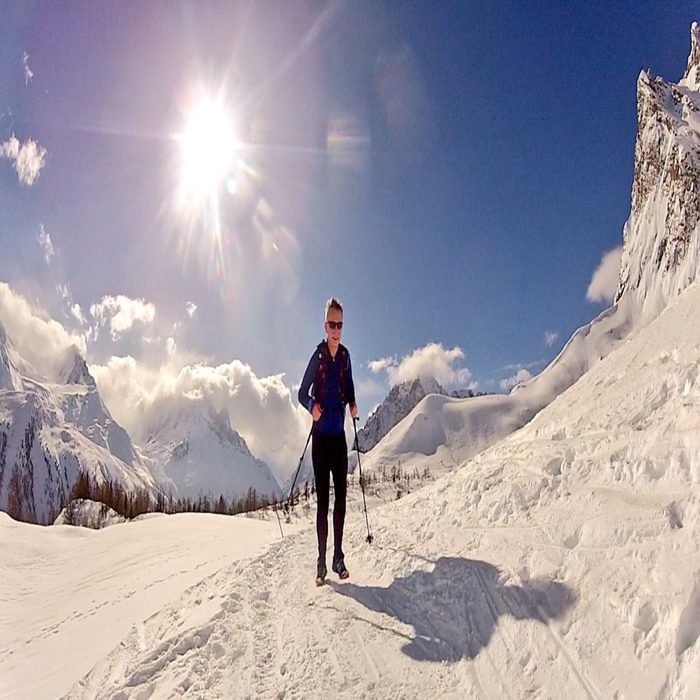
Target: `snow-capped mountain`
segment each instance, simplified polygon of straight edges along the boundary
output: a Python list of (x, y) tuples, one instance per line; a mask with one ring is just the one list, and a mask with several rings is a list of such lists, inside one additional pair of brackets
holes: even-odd
[(407, 468), (430, 466), (434, 472), (449, 470), (522, 426), (605, 357), (637, 327), (650, 322), (688, 286), (698, 279), (700, 268), (700, 56), (700, 28), (694, 22), (691, 31), (691, 52), (684, 78), (676, 86), (642, 71), (638, 83), (638, 127), (631, 214), (625, 225), (619, 287), (615, 304), (574, 333), (557, 357), (538, 375), (514, 387), (509, 395), (482, 396), (465, 401), (433, 395), (422, 400), (410, 414), (395, 426), (367, 456), (365, 464), (369, 469), (399, 462)]
[(166, 493), (172, 492), (173, 496), (196, 498), (200, 495), (218, 497), (222, 495), (227, 499), (244, 497), (251, 487), (256, 490), (258, 496), (266, 495), (269, 499), (280, 494), (280, 488), (268, 466), (252, 455), (245, 441), (231, 426), (228, 411), (217, 412), (207, 400), (182, 398), (173, 400), (158, 413), (158, 420), (148, 428), (149, 439), (141, 450), (154, 475)]
[(654, 316), (696, 278), (700, 264), (700, 236), (697, 229), (700, 216), (700, 26), (694, 22), (691, 29), (691, 50), (684, 77), (676, 85), (646, 71), (641, 72), (637, 85), (637, 108), (638, 130), (635, 149), (635, 169), (630, 216), (624, 228), (624, 242), (617, 299), (628, 293), (634, 301), (632, 309), (634, 316)]
[(157, 486), (148, 469), (138, 463), (131, 465), (125, 463), (107, 449), (95, 443), (67, 420), (60, 402), (49, 387), (24, 376), (24, 392), (0, 391), (0, 508), (17, 519), (43, 524), (52, 523), (63, 506), (80, 470), (88, 472), (98, 483), (108, 479), (120, 483), (126, 490), (145, 489), (152, 493), (157, 492)]
[(369, 417), (363, 428), (358, 431), (358, 442), (360, 450), (365, 452), (371, 449), (400, 421), (411, 412), (416, 405), (426, 396), (430, 394), (446, 395), (446, 391), (442, 387), (434, 378), (417, 378), (412, 381), (398, 384), (392, 387), (386, 398)]
[(80, 470), (85, 471), (99, 483), (107, 479), (117, 482), (127, 490), (144, 489), (153, 494), (157, 492), (157, 484), (148, 470), (136, 458), (128, 435), (110, 416), (82, 359), (76, 354), (63, 374), (62, 380), (71, 380), (70, 384), (56, 383), (20, 374), (19, 366), (26, 369), (27, 365), (13, 347), (4, 329), (0, 325), (0, 371), (3, 380), (0, 384), (0, 509), (5, 510), (17, 519), (43, 524), (52, 523), (63, 506)]

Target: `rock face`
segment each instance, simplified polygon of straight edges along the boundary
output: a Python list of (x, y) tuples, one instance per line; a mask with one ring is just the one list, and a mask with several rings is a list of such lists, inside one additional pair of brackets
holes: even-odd
[(677, 85), (645, 71), (641, 72), (637, 85), (638, 106), (637, 110), (638, 130), (635, 149), (635, 169), (630, 217), (624, 227), (624, 241), (617, 300), (627, 293), (630, 297), (635, 317), (656, 315), (685, 288), (696, 279), (700, 268), (700, 235), (697, 230), (700, 219), (700, 27), (694, 22), (691, 29), (691, 51), (683, 78)]

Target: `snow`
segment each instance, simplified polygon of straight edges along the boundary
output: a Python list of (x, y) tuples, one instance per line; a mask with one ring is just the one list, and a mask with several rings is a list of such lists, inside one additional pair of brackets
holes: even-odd
[(276, 523), (204, 515), (164, 516), (94, 532), (64, 527), (44, 529), (0, 519), (3, 553), (0, 594), (5, 603), (0, 638), (11, 641), (0, 653), (0, 670), (10, 697), (120, 698), (229, 697), (479, 697), (696, 698), (700, 692), (700, 309), (700, 284), (695, 283), (654, 321), (637, 329), (524, 427), (428, 486), (369, 513), (375, 542), (369, 546), (357, 491), (349, 511), (345, 547), (351, 582), (314, 587), (315, 537), (311, 527), (280, 538)]
[[(142, 622), (165, 606), (176, 605), (185, 591), (237, 562), (241, 562), (261, 552), (270, 541), (280, 536), (277, 520), (203, 514), (153, 515), (101, 530), (67, 526), (45, 527), (16, 522), (0, 511), (0, 640), (0, 674), (3, 699), (56, 698), (62, 695), (133, 631), (137, 636), (145, 634)], [(211, 604), (204, 600), (202, 610)], [(285, 525), (286, 533), (294, 528)]]

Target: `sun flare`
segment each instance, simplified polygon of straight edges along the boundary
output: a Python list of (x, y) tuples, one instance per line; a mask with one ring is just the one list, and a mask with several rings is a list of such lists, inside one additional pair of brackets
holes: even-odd
[(196, 210), (208, 205), (217, 198), (219, 191), (231, 178), (236, 167), (238, 146), (232, 116), (220, 101), (209, 99), (202, 99), (194, 108), (187, 119), (184, 130), (180, 135), (180, 170), (177, 202), (179, 206)]

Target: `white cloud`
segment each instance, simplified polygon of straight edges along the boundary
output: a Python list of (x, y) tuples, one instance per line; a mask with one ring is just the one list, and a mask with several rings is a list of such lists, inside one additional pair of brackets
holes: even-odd
[(372, 373), (377, 374), (388, 369), (397, 366), (397, 361), (395, 357), (387, 357), (368, 362), (368, 368)]
[(12, 161), (21, 183), (28, 186), (33, 185), (45, 164), (46, 154), (46, 149), (38, 146), (36, 142), (30, 139), (21, 144), (13, 134), (8, 141), (0, 143), (0, 158), (4, 157)]
[(545, 343), (547, 347), (551, 347), (559, 338), (559, 331), (546, 331), (545, 336)]
[(149, 428), (167, 408), (183, 396), (207, 398), (217, 410), (228, 409), (233, 427), (244, 437), (253, 454), (267, 463), (279, 477), (285, 480), (296, 467), (309, 424), (308, 413), (297, 405), (290, 389), (284, 384), (282, 375), (258, 377), (249, 366), (237, 360), (214, 367), (201, 364), (178, 367), (176, 360), (151, 369), (130, 357), (112, 357), (105, 366), (91, 365), (90, 369), (94, 376), (101, 394), (115, 419), (122, 424), (137, 442), (144, 442), (148, 437)]
[(97, 322), (98, 328), (109, 324), (112, 339), (116, 340), (122, 335), (131, 329), (135, 322), (149, 324), (153, 322), (156, 310), (154, 304), (141, 299), (132, 299), (124, 295), (117, 296), (106, 296), (98, 303), (91, 305), (90, 312)]
[(464, 359), (464, 354), (461, 348), (457, 347), (446, 349), (439, 343), (429, 343), (424, 346), (413, 351), (398, 362), (396, 358), (387, 357), (369, 362), (367, 367), (375, 374), (386, 371), (391, 386), (419, 378), (433, 378), (445, 387), (453, 385), (466, 385), (472, 376), (468, 369), (457, 366), (460, 360)]
[(507, 391), (513, 387), (520, 383), (528, 380), (532, 378), (532, 374), (525, 368), (520, 368), (515, 375), (500, 381), (500, 386), (502, 390)]
[(43, 224), (40, 224), (40, 230), (38, 236), (38, 241), (43, 251), (45, 260), (48, 266), (50, 264), (55, 254), (55, 251), (49, 234), (45, 230)]
[(70, 310), (72, 316), (78, 320), (81, 325), (85, 325), (86, 321), (85, 317), (79, 304), (76, 303), (71, 305)]
[(25, 80), (25, 85), (28, 85), (32, 79), (34, 75), (29, 66), (29, 57), (27, 52), (25, 51), (23, 55), (23, 65)]
[(589, 302), (596, 303), (605, 301), (611, 303), (613, 300), (618, 287), (620, 264), (622, 252), (622, 247), (618, 247), (604, 254), (600, 263), (593, 275), (586, 294), (586, 298)]
[(21, 356), (27, 361), (40, 373), (53, 379), (63, 367), (70, 350), (76, 347), (84, 356), (86, 351), (86, 340), (85, 336), (68, 332), (60, 323), (50, 318), (41, 310), (30, 305), (25, 298), (12, 290), (6, 283), (0, 282), (0, 320), (4, 325), (11, 340)]
[(197, 309), (197, 305), (192, 302), (188, 301), (186, 304), (186, 311), (189, 317), (192, 318)]
[(176, 352), (177, 348), (175, 340), (173, 337), (168, 337), (166, 341), (166, 351), (169, 356), (174, 356)]

